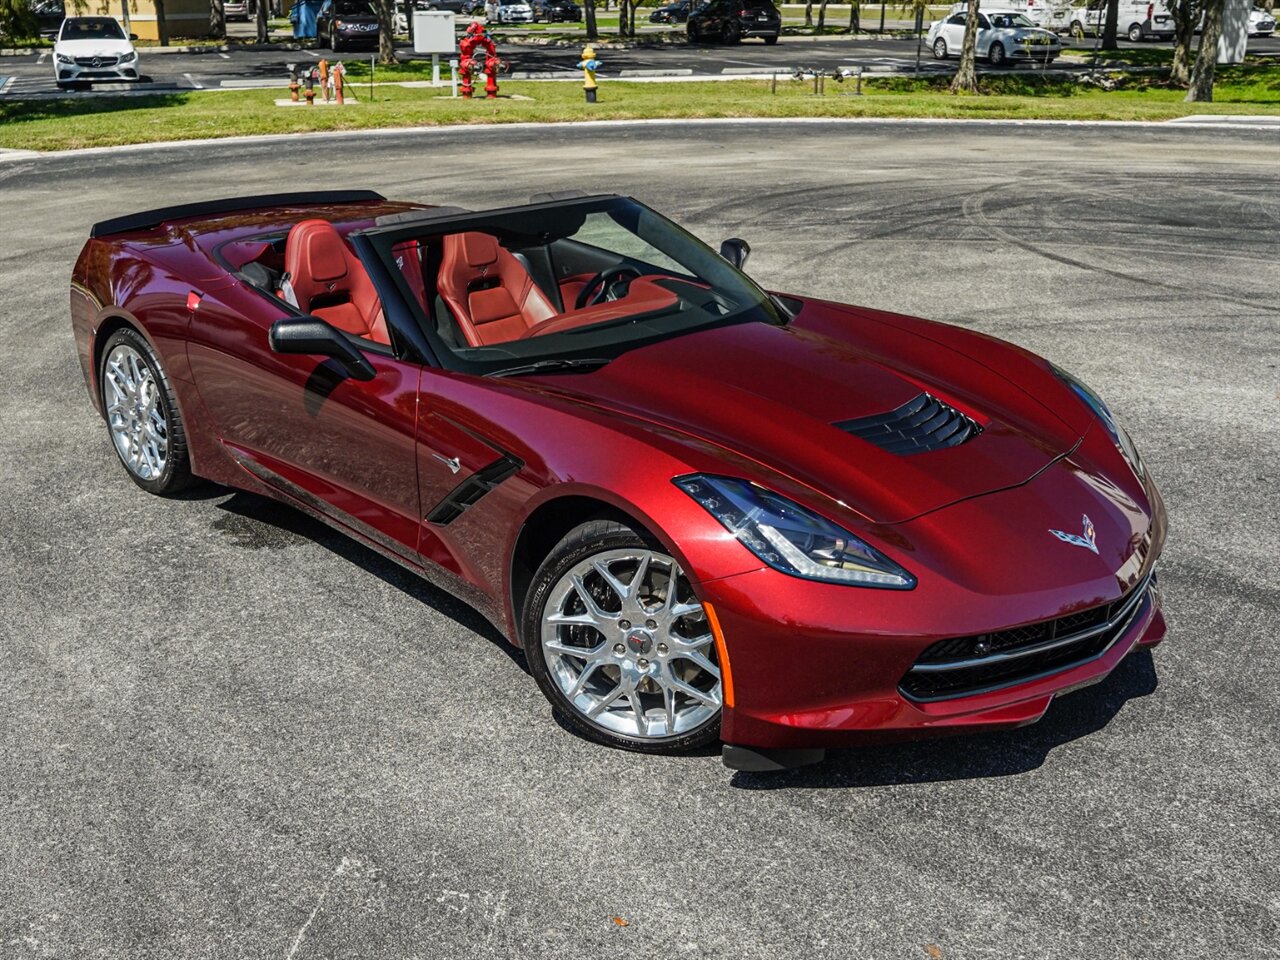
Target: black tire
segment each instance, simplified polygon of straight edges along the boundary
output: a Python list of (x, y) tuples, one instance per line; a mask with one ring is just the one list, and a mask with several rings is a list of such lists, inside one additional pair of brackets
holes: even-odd
[(1144, 38), (1140, 24), (1136, 23), (1130, 25), (1127, 32), (1128, 39), (1132, 42), (1136, 43), (1141, 42)]
[(948, 55), (947, 45), (944, 39), (940, 37), (935, 40), (932, 48), (934, 59), (943, 60), (947, 59)]
[(998, 42), (994, 42), (989, 46), (988, 57), (988, 62), (991, 66), (996, 67), (1003, 66), (1006, 60), (1004, 47), (1002, 43)]
[(580, 562), (605, 551), (641, 548), (667, 553), (664, 546), (621, 523), (610, 520), (593, 520), (582, 524), (572, 530), (552, 549), (535, 574), (525, 602), (521, 622), (521, 638), (527, 664), (533, 677), (563, 723), (576, 733), (587, 739), (616, 748), (651, 754), (679, 754), (702, 747), (718, 739), (720, 728), (720, 713), (692, 731), (670, 737), (642, 739), (607, 730), (591, 722), (574, 707), (552, 677), (541, 647), (542, 619), (549, 596), (558, 581)]
[(765, 43), (768, 45), (776, 45), (779, 40), (779, 35), (772, 35), (770, 36), (766, 36), (763, 38)]
[(112, 334), (102, 348), (99, 370), (99, 395), (104, 412), (108, 405), (106, 374), (107, 362), (116, 346), (126, 345), (137, 352), (151, 372), (158, 386), (158, 404), (167, 426), (167, 447), (165, 465), (157, 477), (146, 479), (138, 475), (126, 461), (116, 445), (109, 418), (105, 420), (111, 445), (127, 474), (140, 487), (150, 493), (161, 496), (173, 495), (191, 486), (196, 481), (191, 472), (185, 429), (172, 387), (166, 373), (148, 342), (135, 329), (124, 327)]
[(1085, 31), (1083, 25), (1080, 21), (1073, 21), (1070, 26), (1069, 31), (1070, 36), (1078, 40), (1085, 38)]
[(724, 44), (734, 45), (740, 43), (741, 39), (741, 29), (739, 25), (735, 23), (730, 23), (725, 26), (722, 36)]

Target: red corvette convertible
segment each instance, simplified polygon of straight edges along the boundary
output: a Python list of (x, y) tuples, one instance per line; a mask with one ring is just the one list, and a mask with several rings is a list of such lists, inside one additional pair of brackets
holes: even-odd
[(373, 192), (333, 192), (234, 199), (152, 211), (95, 224), (73, 272), (70, 315), (85, 380), (125, 470), (146, 491), (170, 495), (199, 478), (268, 495), (315, 516), (470, 602), (524, 650), (533, 677), (567, 723), (588, 738), (638, 751), (677, 752), (722, 739), (728, 766), (761, 771), (816, 761), (827, 747), (901, 735), (1013, 727), (1038, 720), (1056, 695), (1102, 679), (1135, 647), (1158, 644), (1166, 630), (1153, 570), (1167, 530), (1161, 499), (1128, 435), (1091, 389), (1041, 358), (994, 338), (932, 322), (762, 290), (742, 272), (748, 245), (731, 239), (717, 253), (638, 201), (618, 196), (541, 195), (525, 206), (477, 212), (388, 201)]

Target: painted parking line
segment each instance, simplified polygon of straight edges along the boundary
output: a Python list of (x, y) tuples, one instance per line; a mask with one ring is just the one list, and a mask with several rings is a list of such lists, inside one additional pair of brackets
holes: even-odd
[(227, 60), (231, 59), (230, 55), (226, 53), (218, 53), (218, 56), (223, 59), (227, 59)]
[(37, 60), (37, 65), (43, 65), (48, 57), (48, 50), (41, 52)]
[(193, 89), (200, 90), (205, 89), (204, 85), (194, 78), (191, 73), (184, 73), (183, 76), (191, 85)]
[(13, 84), (16, 78), (12, 76), (0, 76), (0, 96), (5, 95)]

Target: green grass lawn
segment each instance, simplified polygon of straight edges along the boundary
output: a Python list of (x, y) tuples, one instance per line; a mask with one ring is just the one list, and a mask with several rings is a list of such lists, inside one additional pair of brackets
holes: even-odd
[(826, 97), (813, 97), (811, 82), (781, 81), (774, 96), (767, 81), (742, 81), (666, 84), (603, 82), (598, 104), (586, 105), (579, 85), (571, 83), (506, 82), (497, 101), (451, 99), (447, 89), (409, 89), (392, 85), (376, 87), (374, 102), (368, 102), (368, 86), (353, 89), (362, 102), (345, 107), (279, 108), (272, 101), (287, 94), (285, 89), (186, 93), (173, 95), (0, 102), (0, 147), (48, 150), (154, 141), (334, 130), (478, 123), (553, 122), (598, 119), (729, 117), (938, 117), (1162, 120), (1194, 113), (1280, 113), (1280, 67), (1223, 67), (1215, 103), (1184, 104), (1182, 90), (1170, 89), (1149, 75), (1127, 78), (1120, 89), (1108, 92), (1027, 73), (986, 79), (984, 96), (953, 96), (945, 91), (945, 78), (884, 78), (865, 81), (863, 97), (852, 96), (853, 83), (826, 82)]

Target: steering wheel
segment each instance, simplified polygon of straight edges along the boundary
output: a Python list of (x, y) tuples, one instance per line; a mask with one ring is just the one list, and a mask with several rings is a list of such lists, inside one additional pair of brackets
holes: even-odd
[(589, 305), (593, 306), (609, 299), (616, 284), (624, 280), (639, 278), (643, 274), (634, 267), (623, 265), (602, 270), (590, 279), (578, 294), (575, 303), (575, 309), (581, 309)]

